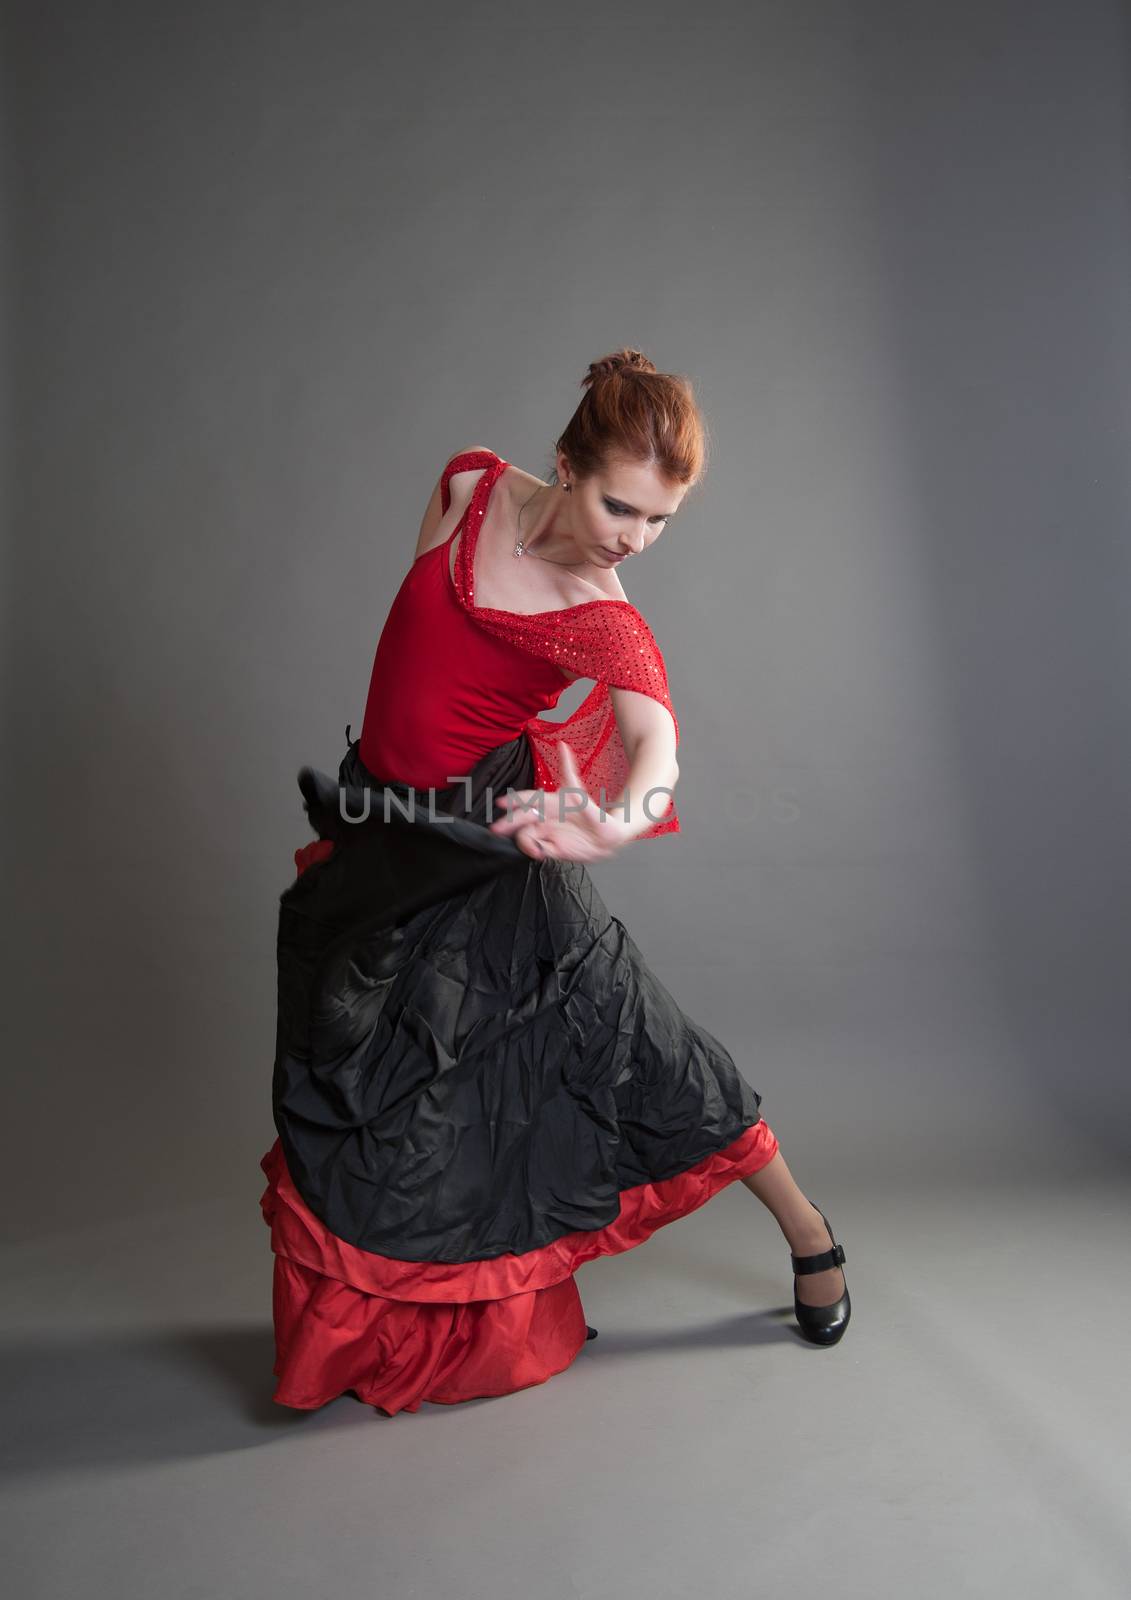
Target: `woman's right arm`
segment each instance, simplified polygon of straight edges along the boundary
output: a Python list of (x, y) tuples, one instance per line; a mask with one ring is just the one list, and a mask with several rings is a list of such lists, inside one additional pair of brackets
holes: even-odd
[[(441, 486), (443, 473), (437, 480), (422, 521), (416, 546), (415, 560), (436, 544), (444, 541), (437, 534), (444, 517)], [(456, 480), (464, 477), (462, 473), (453, 475), (449, 482), (452, 504), (462, 503)], [(489, 447), (474, 446), (465, 448), (450, 455), (445, 466), (459, 455), (473, 451), (483, 451)], [(475, 472), (483, 471), (480, 466)]]

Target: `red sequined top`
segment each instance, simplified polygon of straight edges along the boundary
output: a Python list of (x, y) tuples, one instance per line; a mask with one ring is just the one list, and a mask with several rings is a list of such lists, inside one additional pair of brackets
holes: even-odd
[[(602, 599), (528, 615), (475, 605), (475, 547), (491, 492), (508, 463), (490, 451), (471, 451), (449, 460), (440, 480), (443, 512), (450, 506), (449, 478), (453, 473), (484, 466), (465, 513), (447, 540), (416, 557), (395, 598), (376, 649), (359, 746), (360, 759), (372, 774), (425, 788), (446, 786), (465, 774), (486, 751), (525, 732), (532, 748), (536, 786), (549, 792), (561, 786), (560, 742), (570, 743), (586, 791), (595, 802), (616, 800), (628, 774), (628, 764), (609, 689), (622, 687), (649, 695), (667, 707), (680, 738), (662, 654), (643, 615), (628, 600)], [(570, 717), (558, 722), (537, 714), (555, 705), (567, 684), (562, 668), (578, 677), (595, 679), (594, 687)], [(661, 817), (640, 838), (681, 831), (674, 803), (661, 793), (648, 800), (649, 813)], [(449, 547), (462, 530), (452, 575)], [(640, 801), (633, 797), (632, 813), (638, 817)]]

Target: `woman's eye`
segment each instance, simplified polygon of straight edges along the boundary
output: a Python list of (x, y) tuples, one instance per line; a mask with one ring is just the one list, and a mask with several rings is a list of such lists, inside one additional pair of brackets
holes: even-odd
[[(620, 507), (605, 501), (606, 507), (613, 516), (621, 517), (629, 514), (626, 508)], [(668, 518), (665, 516), (657, 516), (650, 519), (650, 522), (655, 523), (666, 524)]]

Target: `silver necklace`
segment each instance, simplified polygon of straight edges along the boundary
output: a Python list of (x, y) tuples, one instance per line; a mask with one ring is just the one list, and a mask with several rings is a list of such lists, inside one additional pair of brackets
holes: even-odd
[[(527, 546), (521, 535), (521, 516), (526, 507), (540, 490), (536, 489), (520, 509), (516, 522), (516, 540), (513, 551), (513, 556), (517, 558), (529, 554), (533, 555), (547, 562), (565, 567), (581, 564), (588, 565), (588, 562), (561, 562), (542, 555), (537, 551)], [(565, 492), (570, 492), (571, 486), (563, 483), (562, 487)]]

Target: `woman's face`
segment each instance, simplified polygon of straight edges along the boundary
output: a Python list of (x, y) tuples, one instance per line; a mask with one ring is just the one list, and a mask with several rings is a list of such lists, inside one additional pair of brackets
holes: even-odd
[(572, 485), (569, 501), (571, 531), (586, 558), (597, 565), (617, 566), (628, 556), (640, 553), (656, 541), (684, 498), (687, 486), (662, 477), (654, 465), (615, 459), (587, 480), (575, 479), (564, 452), (559, 454), (557, 466), (559, 480)]

